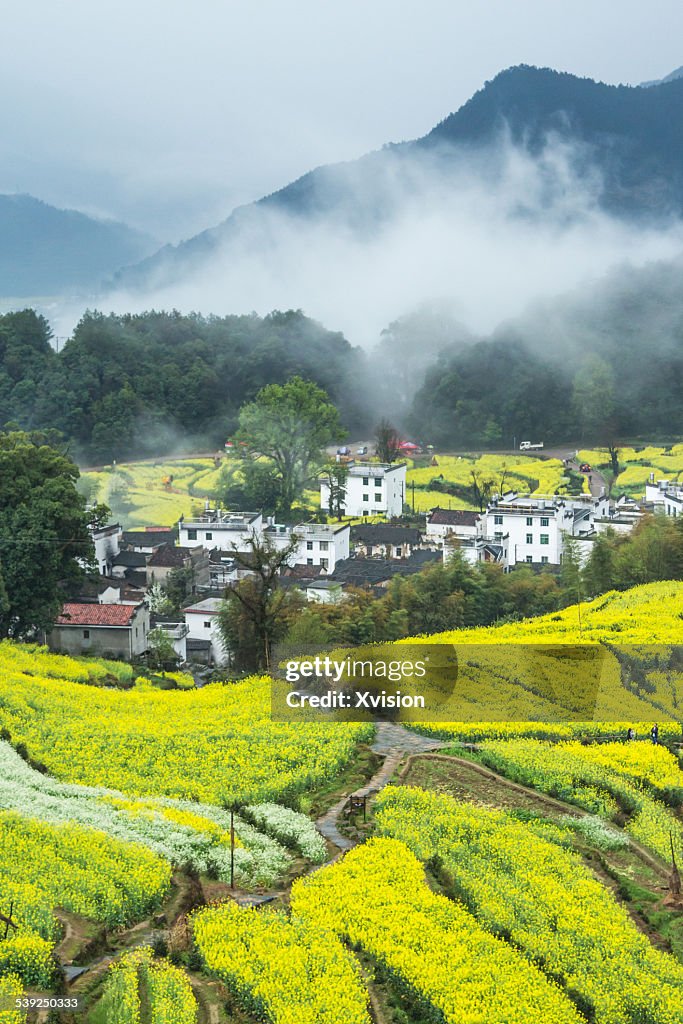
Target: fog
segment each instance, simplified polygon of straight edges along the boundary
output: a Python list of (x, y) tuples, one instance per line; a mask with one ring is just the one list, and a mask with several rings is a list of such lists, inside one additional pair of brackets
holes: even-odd
[[(600, 209), (601, 178), (591, 167), (590, 153), (550, 137), (540, 158), (534, 159), (502, 137), (496, 147), (477, 154), (419, 154), (406, 162), (405, 153), (387, 150), (370, 162), (337, 167), (332, 173), (335, 210), (312, 218), (297, 217), (262, 204), (243, 213), (225, 231), (216, 248), (199, 261), (176, 262), (171, 273), (163, 266), (145, 289), (114, 290), (96, 299), (98, 309), (121, 312), (168, 308), (220, 315), (300, 308), (330, 329), (343, 331), (352, 343), (371, 347), (390, 321), (426, 303), (446, 301), (469, 330), (482, 335), (541, 300), (594, 283), (615, 266), (640, 267), (654, 260), (675, 257), (683, 248), (683, 227), (679, 220), (654, 226), (616, 218)], [(74, 325), (76, 308), (62, 312), (59, 333)]]

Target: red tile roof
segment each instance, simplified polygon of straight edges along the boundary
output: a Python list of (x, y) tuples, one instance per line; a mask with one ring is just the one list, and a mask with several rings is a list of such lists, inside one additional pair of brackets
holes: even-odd
[(62, 611), (56, 620), (56, 625), (90, 626), (105, 626), (122, 627), (129, 626), (139, 605), (102, 604), (69, 602), (64, 604)]

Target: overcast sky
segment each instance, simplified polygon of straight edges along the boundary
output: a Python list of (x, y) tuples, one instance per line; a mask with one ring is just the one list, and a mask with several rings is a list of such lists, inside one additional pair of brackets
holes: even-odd
[(494, 0), (196, 0), (22, 0), (4, 0), (1, 25), (0, 192), (29, 192), (52, 203), (125, 220), (165, 241), (188, 236), (223, 219), (234, 206), (274, 190), (320, 163), (354, 158), (385, 143), (421, 136), (503, 68), (520, 62), (548, 66), (613, 83), (633, 83), (661, 77), (683, 63), (683, 4), (676, 0)]

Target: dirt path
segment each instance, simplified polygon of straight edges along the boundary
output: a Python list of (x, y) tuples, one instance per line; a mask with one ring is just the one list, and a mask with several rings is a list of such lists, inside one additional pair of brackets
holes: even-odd
[[(389, 722), (380, 722), (377, 727), (375, 740), (371, 747), (373, 752), (384, 757), (384, 762), (364, 787), (355, 791), (353, 795), (360, 798), (373, 796), (386, 786), (407, 754), (415, 755), (434, 750), (444, 745), (443, 741), (431, 740), (417, 733), (411, 732), (401, 725)], [(358, 841), (343, 835), (338, 828), (337, 822), (348, 802), (348, 793), (316, 821), (316, 826), (323, 836), (340, 850), (346, 851), (357, 845)]]

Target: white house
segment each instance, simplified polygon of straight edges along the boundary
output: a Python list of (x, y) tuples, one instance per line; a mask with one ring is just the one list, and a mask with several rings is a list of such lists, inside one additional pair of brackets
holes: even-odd
[(193, 646), (193, 641), (201, 642), (198, 646), (206, 649), (209, 661), (214, 664), (220, 664), (227, 660), (229, 652), (224, 645), (218, 627), (218, 611), (222, 602), (220, 598), (207, 598), (184, 609), (185, 623), (187, 627), (186, 646), (189, 659)]
[(343, 597), (343, 584), (339, 581), (335, 581), (322, 578), (310, 581), (305, 587), (305, 593), (308, 601), (326, 604), (338, 603)]
[[(348, 473), (345, 486), (345, 498), (341, 506), (343, 514), (348, 517), (355, 517), (369, 515), (382, 515), (388, 518), (395, 518), (401, 516), (406, 498), (406, 463), (376, 464), (349, 462), (347, 466)], [(322, 509), (330, 509), (330, 493), (329, 482), (326, 477), (320, 477), (320, 501)]]
[(333, 573), (336, 563), (349, 557), (350, 549), (350, 526), (344, 523), (328, 524), (304, 523), (293, 526), (277, 524), (270, 519), (264, 530), (264, 537), (268, 538), (275, 547), (281, 549), (287, 546), (294, 534), (298, 539), (297, 546), (288, 561), (289, 566), (300, 564), (321, 567), (325, 573)]
[(510, 566), (523, 562), (529, 563), (559, 565), (562, 560), (565, 535), (581, 539), (595, 533), (595, 521), (610, 519), (610, 507), (608, 498), (583, 495), (571, 498), (557, 495), (543, 498), (510, 493), (492, 502), (481, 516), (480, 535), (495, 543), (506, 544), (506, 564)]
[(426, 516), (426, 537), (428, 541), (442, 543), (447, 536), (451, 535), (461, 539), (470, 539), (479, 535), (479, 521), (480, 517), (478, 512), (469, 510), (433, 508)]
[(90, 530), (95, 549), (95, 556), (100, 576), (112, 576), (112, 562), (120, 552), (123, 533), (121, 526), (117, 523), (108, 525), (98, 530)]
[(654, 482), (653, 475), (650, 482), (646, 484), (645, 500), (653, 505), (656, 511), (662, 512), (669, 516), (675, 517), (683, 514), (683, 488), (664, 479)]
[(230, 512), (220, 509), (212, 509), (207, 506), (202, 514), (195, 518), (189, 519), (181, 518), (178, 523), (179, 543), (181, 547), (203, 546), (209, 549), (217, 548), (224, 551), (233, 551), (235, 546), (238, 550), (247, 550), (250, 538), (260, 539), (263, 532), (263, 518), (261, 513), (251, 512)]
[(181, 662), (185, 662), (187, 658), (186, 640), (189, 630), (185, 621), (178, 621), (170, 618), (159, 616), (155, 616), (152, 623), (152, 629), (161, 631), (172, 644), (176, 655)]

